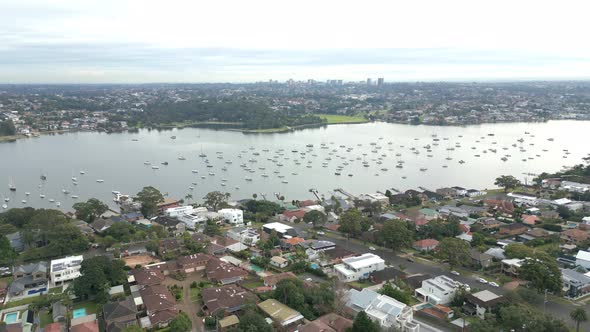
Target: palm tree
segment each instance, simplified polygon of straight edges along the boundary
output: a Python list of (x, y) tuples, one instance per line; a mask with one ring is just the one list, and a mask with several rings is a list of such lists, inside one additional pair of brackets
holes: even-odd
[(574, 321), (576, 322), (576, 332), (579, 332), (580, 323), (588, 321), (588, 318), (586, 312), (582, 307), (579, 307), (570, 312), (570, 318)]
[(189, 194), (186, 195), (185, 198), (187, 201), (191, 201), (193, 199), (193, 195), (189, 193)]

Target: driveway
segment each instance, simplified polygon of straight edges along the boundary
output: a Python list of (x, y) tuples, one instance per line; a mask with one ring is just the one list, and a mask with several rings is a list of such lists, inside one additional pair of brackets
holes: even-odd
[(199, 281), (208, 281), (198, 273), (193, 273), (189, 274), (185, 280), (181, 281), (168, 277), (164, 280), (163, 284), (167, 286), (174, 285), (178, 285), (183, 287), (183, 293), (182, 302), (177, 304), (177, 308), (188, 315), (190, 318), (193, 326), (192, 331), (199, 332), (205, 331), (204, 330), (203, 318), (198, 316), (197, 313), (201, 311), (201, 304), (191, 302), (190, 293), (190, 284), (195, 281), (198, 283)]

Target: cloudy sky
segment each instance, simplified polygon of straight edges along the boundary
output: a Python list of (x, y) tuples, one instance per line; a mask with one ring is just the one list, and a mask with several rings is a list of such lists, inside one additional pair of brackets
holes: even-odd
[(360, 80), (370, 77), (385, 77), (387, 81), (454, 80), (590, 79), (590, 22), (587, 17), (590, 10), (590, 1), (498, 0), (493, 1), (471, 0), (353, 0), (299, 0), (295, 1), (265, 0), (0, 0), (0, 83), (252, 82), (273, 79), (331, 79)]

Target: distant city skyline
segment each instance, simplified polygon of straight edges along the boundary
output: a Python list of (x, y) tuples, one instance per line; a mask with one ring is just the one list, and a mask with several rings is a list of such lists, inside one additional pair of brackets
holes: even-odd
[(305, 0), (288, 4), (264, 0), (212, 2), (173, 0), (158, 2), (131, 0), (76, 1), (6, 0), (0, 6), (0, 83), (139, 83), (162, 82), (251, 82), (273, 80), (330, 80), (359, 81), (384, 77), (386, 82), (427, 81), (590, 80), (590, 45), (586, 42), (586, 17), (590, 4), (583, 1), (566, 1), (558, 5), (527, 0), (516, 2), (503, 0), (485, 5), (466, 0), (409, 2), (381, 1), (365, 1), (361, 6), (355, 2)]

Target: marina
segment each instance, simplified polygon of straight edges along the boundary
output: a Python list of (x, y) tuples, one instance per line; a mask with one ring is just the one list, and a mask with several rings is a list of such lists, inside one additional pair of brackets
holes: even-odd
[[(579, 133), (590, 129), (589, 121), (551, 121), (546, 123), (517, 123), (459, 127), (414, 126), (384, 123), (374, 123), (332, 126), (280, 134), (249, 135), (237, 132), (189, 128), (171, 131), (156, 131), (142, 130), (137, 133), (104, 134), (91, 132), (68, 133), (0, 145), (0, 155), (12, 157), (11, 163), (0, 164), (0, 173), (7, 182), (0, 189), (4, 209), (16, 206), (58, 207), (68, 211), (73, 203), (94, 197), (114, 205), (113, 192), (133, 195), (146, 185), (154, 186), (169, 196), (180, 199), (189, 194), (197, 201), (208, 192), (218, 190), (229, 192), (233, 199), (249, 198), (254, 194), (272, 196), (275, 192), (289, 199), (309, 196), (309, 188), (315, 188), (323, 195), (329, 195), (335, 188), (346, 187), (360, 194), (390, 187), (409, 189), (421, 186), (428, 188), (457, 185), (489, 189), (498, 175), (511, 174), (529, 183), (539, 171), (556, 171), (566, 164), (580, 163), (587, 153), (579, 142)], [(477, 169), (477, 176), (464, 177), (464, 172)]]

